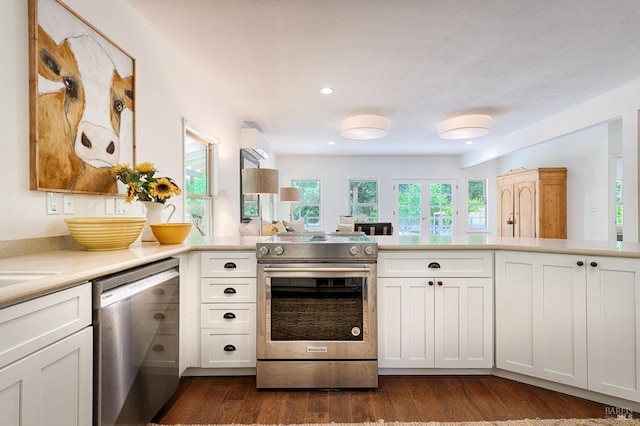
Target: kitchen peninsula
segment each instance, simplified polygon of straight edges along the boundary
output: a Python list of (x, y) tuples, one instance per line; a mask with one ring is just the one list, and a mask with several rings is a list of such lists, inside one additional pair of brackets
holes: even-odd
[[(424, 287), (420, 292), (435, 294), (436, 298), (445, 291), (458, 294), (462, 284), (481, 282), (485, 285), (482, 296), (491, 300), (490, 311), (484, 313), (491, 340), (480, 342), (491, 350), (477, 367), (472, 362), (459, 368), (427, 360), (410, 362), (397, 355), (408, 348), (389, 346), (380, 330), (379, 374), (492, 374), (614, 405), (640, 410), (640, 365), (636, 354), (640, 351), (640, 333), (637, 328), (640, 312), (640, 243), (511, 238), (480, 235), (451, 237), (419, 237), (385, 236), (373, 237), (379, 248), (379, 324), (393, 324), (386, 315), (411, 314), (404, 306), (391, 306), (385, 298), (384, 287), (396, 292), (400, 301), (406, 283)], [(109, 252), (88, 252), (81, 249), (63, 249), (4, 258), (0, 258), (0, 277), (18, 272), (41, 273), (42, 277), (27, 281), (0, 285), (0, 324), (3, 311), (100, 277), (169, 257), (179, 257), (181, 261), (182, 289), (181, 304), (189, 329), (181, 339), (181, 352), (187, 355), (179, 362), (189, 375), (216, 374), (211, 368), (201, 369), (200, 358), (201, 259), (204, 254), (213, 257), (246, 257), (255, 253), (256, 243), (269, 237), (215, 237), (209, 240), (191, 240), (183, 245), (159, 245), (155, 243), (134, 243), (129, 249)], [(397, 265), (427, 263), (433, 256), (440, 259), (479, 258), (487, 259), (476, 279), (474, 271), (458, 275), (447, 271), (444, 262), (438, 279), (445, 284), (428, 288), (427, 279), (436, 273), (389, 266), (392, 260)], [(407, 316), (402, 324), (413, 319)], [(450, 288), (448, 280), (456, 282)], [(466, 267), (473, 268), (471, 260)]]

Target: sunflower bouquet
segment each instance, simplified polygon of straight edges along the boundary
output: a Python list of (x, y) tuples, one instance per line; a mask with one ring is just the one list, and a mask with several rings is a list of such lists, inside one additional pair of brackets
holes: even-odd
[(143, 162), (138, 164), (132, 169), (128, 163), (118, 164), (112, 168), (112, 173), (116, 178), (127, 186), (125, 202), (129, 203), (136, 199), (140, 201), (146, 201), (163, 203), (172, 196), (181, 194), (181, 190), (172, 178), (166, 177), (156, 177), (157, 170), (152, 162)]

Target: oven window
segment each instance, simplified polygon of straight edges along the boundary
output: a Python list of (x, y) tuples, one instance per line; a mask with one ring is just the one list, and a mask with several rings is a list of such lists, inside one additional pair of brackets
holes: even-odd
[(271, 341), (363, 341), (365, 302), (363, 298), (363, 288), (366, 288), (366, 278), (280, 278), (272, 277), (271, 282)]

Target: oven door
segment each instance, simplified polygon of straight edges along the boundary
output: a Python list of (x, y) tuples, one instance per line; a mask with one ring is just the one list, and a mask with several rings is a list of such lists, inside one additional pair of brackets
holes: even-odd
[(298, 263), (276, 264), (258, 264), (258, 327), (257, 356), (258, 360), (311, 359), (377, 359), (376, 263)]

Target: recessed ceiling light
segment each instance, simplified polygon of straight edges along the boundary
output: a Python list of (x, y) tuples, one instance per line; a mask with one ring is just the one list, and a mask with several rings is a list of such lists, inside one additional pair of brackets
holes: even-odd
[(468, 145), (472, 145), (474, 142), (470, 140), (469, 140), (464, 144)]
[(333, 141), (329, 141), (328, 144), (331, 145), (335, 145), (335, 142)]
[(321, 93), (326, 95), (334, 93), (335, 90), (333, 88), (329, 87), (325, 87), (320, 90)]

